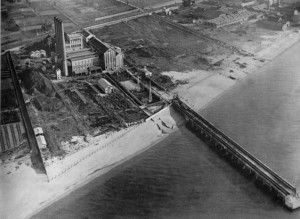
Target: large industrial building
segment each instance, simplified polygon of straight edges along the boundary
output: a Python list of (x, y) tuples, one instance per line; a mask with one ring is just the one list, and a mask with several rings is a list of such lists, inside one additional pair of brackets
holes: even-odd
[(55, 25), (56, 45), (56, 51), (62, 64), (62, 76), (74, 76), (80, 74), (86, 74), (96, 72), (101, 70), (112, 71), (116, 70), (123, 67), (123, 54), (120, 48), (112, 46), (108, 44), (103, 42), (89, 32), (85, 30), (81, 33), (80, 32), (67, 34), (68, 33), (64, 33), (63, 23), (59, 18), (55, 17), (54, 20)]
[(56, 46), (56, 51), (62, 64), (62, 72), (63, 76), (74, 76), (80, 74), (85, 74), (89, 73), (89, 68), (95, 66), (99, 65), (99, 56), (94, 52), (88, 48), (84, 48), (83, 35), (80, 33), (74, 33), (68, 34), (64, 32), (63, 24), (61, 20), (56, 17), (54, 19), (55, 26)]
[(68, 68), (69, 72), (73, 75), (83, 74), (90, 73), (91, 69), (96, 69), (96, 68), (98, 65), (100, 70), (101, 68), (99, 65), (99, 58), (98, 54), (87, 48), (84, 49), (70, 52), (67, 54), (68, 64)]
[(100, 66), (107, 71), (113, 71), (123, 67), (123, 55), (120, 48), (116, 47), (114, 47), (106, 43), (105, 43), (96, 37), (94, 36), (89, 39), (88, 41), (88, 45), (89, 45), (99, 54), (100, 60)]

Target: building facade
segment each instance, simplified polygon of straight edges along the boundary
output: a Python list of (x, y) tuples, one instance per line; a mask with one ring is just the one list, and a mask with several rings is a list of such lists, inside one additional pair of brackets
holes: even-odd
[(99, 61), (100, 65), (104, 70), (108, 71), (112, 71), (117, 70), (123, 67), (124, 63), (124, 56), (120, 48), (112, 46), (102, 41), (93, 35), (92, 37), (88, 37), (85, 39), (89, 39), (87, 43), (98, 53), (99, 57)]
[(77, 57), (73, 58), (70, 59), (71, 63), (71, 66), (73, 75), (84, 74), (90, 73), (89, 72), (89, 68), (90, 68), (99, 64), (99, 57), (96, 55), (90, 55), (92, 56), (81, 57), (75, 58)]
[(83, 38), (82, 34), (78, 33), (73, 33), (71, 34), (65, 34), (65, 39), (66, 43), (65, 44), (66, 52), (79, 50), (83, 49)]

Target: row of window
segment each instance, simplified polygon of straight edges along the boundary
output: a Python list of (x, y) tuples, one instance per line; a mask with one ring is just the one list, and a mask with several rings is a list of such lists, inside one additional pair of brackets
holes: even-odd
[(86, 65), (74, 66), (73, 69), (75, 71), (84, 69), (88, 69), (86, 68), (93, 66), (92, 64), (84, 64)]
[(82, 44), (82, 42), (80, 41), (70, 41), (70, 44)]
[(88, 63), (92, 63), (93, 61), (93, 59), (86, 59), (84, 60), (74, 61), (73, 64), (76, 65), (80, 65)]
[(82, 47), (80, 44), (72, 45), (68, 44), (67, 46), (66, 44), (66, 49), (69, 50), (73, 49), (72, 50), (83, 48)]
[(76, 48), (79, 47), (77, 48), (81, 47), (81, 44), (75, 44), (71, 45), (71, 48)]
[(82, 44), (81, 40), (80, 42), (76, 42), (72, 41), (71, 40), (70, 45), (82, 45)]
[(69, 41), (74, 42), (78, 41), (76, 42), (81, 41), (82, 41), (82, 38), (78, 38), (76, 39), (72, 39)]
[(73, 69), (74, 71), (88, 68), (89, 67), (93, 66), (93, 59), (85, 59), (87, 60), (82, 60), (73, 62)]

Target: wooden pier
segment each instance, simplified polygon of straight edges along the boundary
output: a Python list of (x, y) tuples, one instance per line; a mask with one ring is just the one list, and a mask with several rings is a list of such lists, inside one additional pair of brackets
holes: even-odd
[(271, 190), (275, 191), (278, 196), (282, 198), (286, 206), (291, 209), (295, 209), (300, 207), (300, 198), (297, 189), (283, 178), (276, 173), (270, 168), (261, 161), (252, 155), (241, 146), (227, 136), (208, 121), (195, 112), (178, 98), (174, 98), (172, 102), (173, 106), (181, 113), (183, 114), (186, 120), (188, 125), (195, 131), (200, 134), (204, 138), (209, 141), (211, 145), (228, 155), (237, 163), (242, 165), (242, 169), (250, 173), (255, 175), (255, 179), (259, 179), (265, 186)]

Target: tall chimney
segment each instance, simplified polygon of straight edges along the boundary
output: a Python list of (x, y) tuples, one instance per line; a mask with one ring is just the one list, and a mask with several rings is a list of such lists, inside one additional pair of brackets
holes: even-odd
[(56, 52), (59, 56), (62, 62), (62, 68), (61, 70), (64, 76), (68, 76), (68, 72), (66, 58), (65, 44), (64, 31), (63, 23), (59, 18), (55, 17), (54, 18), (55, 29), (56, 47)]

